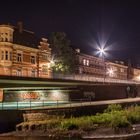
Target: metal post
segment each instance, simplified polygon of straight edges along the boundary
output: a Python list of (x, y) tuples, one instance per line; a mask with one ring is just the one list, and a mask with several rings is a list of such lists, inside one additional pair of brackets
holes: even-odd
[(71, 98), (70, 100), (70, 109), (71, 107)]
[(105, 85), (105, 81), (106, 69), (104, 57), (104, 54), (102, 57), (103, 63), (103, 68), (104, 66), (103, 70), (104, 68), (103, 77), (103, 82)]
[(3, 100), (2, 102), (2, 111), (3, 109)]
[(44, 99), (43, 101), (43, 108), (44, 106)]
[(18, 100), (17, 102), (17, 110), (18, 108)]
[(30, 101), (30, 110), (31, 108), (31, 99)]
[(91, 104), (91, 96), (90, 98), (90, 106)]
[(57, 101), (57, 109), (58, 107), (58, 99)]

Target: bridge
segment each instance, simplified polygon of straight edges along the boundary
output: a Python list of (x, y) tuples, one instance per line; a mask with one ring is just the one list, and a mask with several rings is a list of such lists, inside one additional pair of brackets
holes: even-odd
[(53, 87), (70, 86), (87, 85), (104, 84), (133, 84), (140, 85), (140, 81), (130, 80), (124, 79), (126, 80), (120, 79), (115, 79), (107, 77), (106, 78), (93, 76), (91, 75), (83, 75), (85, 74), (79, 75), (67, 75), (57, 74), (59, 75), (54, 75), (54, 77), (49, 79), (41, 78), (24, 77), (12, 76), (0, 76), (0, 88), (5, 88), (28, 87), (33, 87), (31, 86), (40, 87)]
[[(55, 75), (54, 78), (50, 79), (39, 78), (23, 77), (0, 76), (0, 87), (2, 92), (0, 92), (0, 99), (1, 101), (0, 106), (0, 110), (6, 109), (17, 109), (30, 108), (43, 107), (45, 106), (50, 108), (55, 106), (57, 107), (61, 105), (63, 105), (82, 102), (88, 101), (92, 101), (99, 100), (109, 100), (113, 99), (126, 98), (127, 96), (125, 90), (126, 86), (128, 85), (133, 86), (137, 86), (138, 90), (138, 94), (137, 95), (139, 95), (140, 91), (139, 86), (140, 82), (131, 80), (126, 80), (114, 79), (106, 77), (107, 78), (96, 77), (88, 75)], [(42, 94), (47, 94), (47, 96), (43, 96)], [(136, 95), (131, 95), (131, 96), (135, 96)], [(115, 92), (118, 91), (119, 93)]]

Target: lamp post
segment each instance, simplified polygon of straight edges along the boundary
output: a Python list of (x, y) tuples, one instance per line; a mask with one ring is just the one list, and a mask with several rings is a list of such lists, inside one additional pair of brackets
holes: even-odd
[(103, 65), (103, 71), (104, 69), (103, 74), (103, 83), (105, 83), (106, 70), (105, 61), (104, 56), (105, 58), (105, 48), (104, 47), (100, 47), (98, 48), (99, 54), (99, 55), (102, 59)]

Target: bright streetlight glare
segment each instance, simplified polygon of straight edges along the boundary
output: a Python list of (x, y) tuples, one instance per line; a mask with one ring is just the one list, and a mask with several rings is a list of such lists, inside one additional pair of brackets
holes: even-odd
[(110, 77), (114, 76), (114, 71), (111, 67), (110, 70), (109, 68), (107, 72)]
[(101, 55), (104, 55), (105, 51), (104, 48), (99, 48), (99, 51)]
[(97, 49), (97, 55), (98, 53), (100, 58), (101, 56), (103, 58), (106, 54), (106, 48), (102, 46), (98, 46)]

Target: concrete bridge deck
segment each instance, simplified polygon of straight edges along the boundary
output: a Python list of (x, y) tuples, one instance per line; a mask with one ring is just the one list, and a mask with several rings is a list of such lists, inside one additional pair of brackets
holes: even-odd
[(129, 80), (123, 80), (107, 78), (104, 81), (104, 78), (95, 77), (91, 76), (79, 76), (81, 75), (67, 76), (66, 75), (63, 77), (59, 76), (54, 79), (38, 78), (26, 77), (8, 76), (0, 76), (0, 88), (4, 88), (23, 87), (61, 87), (65, 86), (66, 87), (86, 85), (110, 84), (131, 84), (140, 85), (140, 82), (136, 81)]

